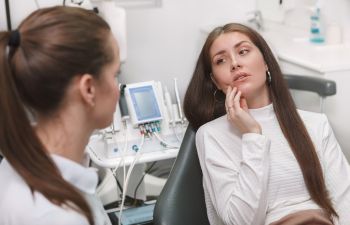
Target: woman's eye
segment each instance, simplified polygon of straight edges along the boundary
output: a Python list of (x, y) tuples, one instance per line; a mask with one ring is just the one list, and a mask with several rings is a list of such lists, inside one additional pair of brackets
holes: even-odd
[(250, 51), (247, 49), (241, 49), (239, 52), (240, 55), (244, 55)]
[(218, 65), (223, 63), (227, 60), (223, 59), (218, 59), (216, 62), (217, 66)]

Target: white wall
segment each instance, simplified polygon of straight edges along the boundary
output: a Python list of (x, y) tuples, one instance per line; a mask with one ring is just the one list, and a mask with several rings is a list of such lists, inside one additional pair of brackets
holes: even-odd
[[(34, 0), (9, 0), (10, 4), (11, 18), (12, 28), (16, 28), (23, 19), (33, 11), (37, 9), (37, 7)], [(0, 4), (0, 30), (7, 30), (7, 28), (5, 6), (4, 0), (2, 0)], [(61, 5), (63, 2), (63, 0), (37, 0), (38, 3), (40, 7), (46, 7), (56, 5)]]
[(201, 35), (200, 28), (209, 24), (223, 24), (230, 21), (239, 21), (245, 19), (246, 12), (255, 9), (255, 0), (242, 1), (236, 0), (163, 0), (163, 6), (160, 8), (136, 9), (127, 9), (127, 18), (128, 58), (126, 62), (122, 67), (122, 73), (119, 81), (128, 83), (151, 80), (160, 80), (163, 84), (167, 85), (169, 90), (173, 97), (173, 77), (178, 77), (181, 98), (183, 96), (189, 80), (191, 78), (195, 63), (199, 53), (199, 49), (202, 45), (203, 38)]
[[(336, 22), (336, 23), (340, 24), (343, 30), (343, 38), (345, 42), (350, 43), (350, 26), (349, 28), (350, 20), (350, 1), (348, 0), (333, 0), (331, 1), (324, 1), (324, 3), (322, 9), (324, 17), (325, 22), (328, 23)], [(349, 77), (349, 81), (350, 83), (350, 79)]]
[[(161, 8), (145, 9), (127, 9), (128, 56), (126, 63), (122, 67), (122, 73), (120, 77), (120, 81), (129, 83), (154, 79), (159, 80), (168, 87), (172, 87), (172, 77), (178, 77), (181, 96), (183, 96), (189, 80), (191, 77), (198, 54), (203, 41), (203, 35), (201, 36), (200, 28), (208, 24), (223, 24), (230, 21), (243, 21), (246, 17), (246, 12), (256, 9), (256, 0), (243, 1), (235, 0), (176, 0), (163, 0), (163, 5)], [(343, 38), (344, 42), (350, 42), (350, 27), (346, 26), (350, 23), (350, 0), (334, 0), (332, 1), (322, 1), (321, 7), (324, 25), (335, 22), (339, 24), (343, 30)], [(294, 5), (296, 10), (288, 10), (285, 16), (286, 22), (309, 30), (309, 21), (310, 12), (306, 9), (315, 3), (315, 0), (285, 0), (284, 4), (289, 5), (284, 8), (290, 8)]]
[[(200, 31), (200, 28), (209, 24), (223, 24), (230, 21), (243, 21), (246, 17), (246, 12), (256, 9), (256, 0), (248, 0), (244, 1), (234, 0), (163, 0), (163, 6), (160, 8), (149, 8), (127, 9), (127, 19), (128, 57), (126, 62), (122, 67), (122, 73), (119, 81), (127, 83), (150, 80), (159, 80), (168, 87), (172, 92), (172, 78), (177, 76), (179, 83), (180, 93), (183, 98), (183, 96), (189, 80), (191, 77), (198, 54), (203, 41), (203, 35)], [(342, 27), (345, 41), (350, 42), (350, 27), (346, 26), (350, 23), (350, 0), (333, 0), (331, 1), (323, 1), (322, 8), (325, 23), (334, 22), (339, 23)], [(36, 9), (35, 0), (10, 0), (13, 27), (16, 27), (23, 18)], [(303, 26), (307, 28), (309, 21), (307, 13), (303, 11), (302, 7), (311, 5), (315, 0), (286, 0), (283, 2), (290, 1), (295, 1), (296, 10), (289, 11), (286, 18), (289, 22)], [(0, 2), (0, 30), (6, 29), (4, 1)], [(62, 0), (37, 0), (41, 8), (42, 7), (62, 4)]]
[[(161, 8), (139, 8), (127, 9), (127, 31), (128, 57), (126, 62), (122, 67), (122, 72), (119, 81), (127, 83), (151, 80), (160, 80), (163, 84), (167, 85), (174, 99), (173, 88), (173, 77), (177, 77), (181, 96), (183, 96), (189, 80), (192, 74), (197, 57), (204, 38), (200, 32), (200, 28), (209, 24), (221, 25), (228, 22), (245, 20), (247, 11), (255, 10), (255, 0), (240, 1), (238, 0), (163, 0)], [(34, 0), (11, 0), (10, 2), (13, 27), (17, 27), (21, 20), (31, 12), (37, 8)], [(62, 0), (38, 0), (40, 7), (56, 5), (62, 4)], [(1, 18), (0, 25), (0, 29), (6, 29), (6, 25), (5, 20)], [(4, 5), (0, 5), (0, 15), (5, 15)]]

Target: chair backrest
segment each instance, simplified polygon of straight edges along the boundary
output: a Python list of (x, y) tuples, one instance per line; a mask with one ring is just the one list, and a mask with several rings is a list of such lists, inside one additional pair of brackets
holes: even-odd
[(188, 126), (177, 157), (166, 183), (157, 201), (154, 212), (154, 217), (153, 221), (154, 225), (209, 225), (205, 203), (202, 181), (202, 173), (199, 162), (195, 142), (195, 130), (190, 126)]

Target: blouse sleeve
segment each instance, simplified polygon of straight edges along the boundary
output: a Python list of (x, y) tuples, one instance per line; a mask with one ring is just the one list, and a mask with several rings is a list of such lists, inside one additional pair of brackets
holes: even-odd
[(345, 225), (349, 224), (350, 219), (350, 215), (349, 211), (350, 207), (350, 168), (349, 164), (342, 151), (337, 141), (330, 125), (326, 116), (324, 115), (323, 130), (322, 142), (323, 156), (323, 163), (325, 178), (326, 185), (330, 194), (333, 204), (339, 216), (339, 221), (341, 225)]
[(261, 218), (265, 218), (267, 205), (266, 200), (266, 192), (268, 177), (270, 141), (265, 136), (253, 133), (244, 134), (241, 140), (237, 137), (237, 141), (231, 140), (227, 140), (233, 143), (223, 143), (217, 139), (217, 136), (203, 129), (199, 129), (196, 136), (196, 142), (198, 154), (203, 174), (203, 184), (207, 190), (210, 199), (218, 215), (225, 224), (236, 225), (248, 225), (252, 224), (256, 225), (261, 223)]

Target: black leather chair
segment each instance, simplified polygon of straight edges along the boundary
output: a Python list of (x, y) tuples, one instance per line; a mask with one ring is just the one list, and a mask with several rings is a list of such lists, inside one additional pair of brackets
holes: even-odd
[[(154, 225), (209, 225), (206, 209), (202, 181), (202, 174), (197, 154), (195, 143), (195, 132), (191, 126), (189, 126), (186, 131), (176, 160), (171, 171), (167, 181), (157, 201), (154, 212)], [(334, 81), (314, 77), (294, 75), (284, 75), (290, 89), (302, 90), (315, 92), (322, 98), (336, 94), (336, 85)]]
[(202, 181), (202, 172), (200, 167), (195, 144), (195, 132), (191, 126), (188, 126), (177, 157), (167, 181), (159, 197), (158, 197), (154, 212), (154, 225), (209, 225), (206, 209)]

